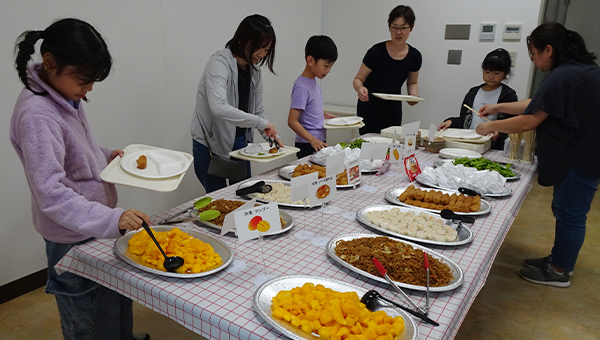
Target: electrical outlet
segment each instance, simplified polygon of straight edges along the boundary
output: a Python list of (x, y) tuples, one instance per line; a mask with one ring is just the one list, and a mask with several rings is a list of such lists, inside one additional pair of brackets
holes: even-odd
[(517, 52), (515, 51), (508, 51), (509, 54), (511, 59), (511, 67), (515, 67), (516, 60), (517, 54)]

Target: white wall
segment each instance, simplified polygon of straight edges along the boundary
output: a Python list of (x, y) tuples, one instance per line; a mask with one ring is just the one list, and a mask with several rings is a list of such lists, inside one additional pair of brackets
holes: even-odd
[[(239, 0), (235, 1), (199, 0), (129, 0), (80, 1), (4, 0), (0, 17), (0, 112), (0, 205), (0, 286), (46, 267), (43, 239), (34, 230), (31, 220), (29, 191), (19, 160), (9, 142), (9, 123), (15, 100), (22, 86), (14, 69), (13, 45), (18, 35), (27, 29), (43, 29), (56, 19), (71, 16), (89, 21), (103, 34), (114, 58), (113, 73), (103, 82), (95, 85), (86, 109), (93, 130), (101, 145), (120, 149), (134, 142), (191, 152), (189, 126), (195, 102), (195, 91), (203, 69), (211, 54), (222, 48), (231, 37), (240, 21), (249, 14), (260, 13), (271, 19), (277, 35), (275, 66), (276, 76), (264, 71), (264, 103), (267, 113), (287, 145), (293, 144), (293, 132), (286, 126), (292, 84), (304, 67), (304, 46), (308, 37), (326, 31), (336, 42), (341, 56), (332, 71), (322, 83), (325, 101), (332, 104), (355, 106), (356, 96), (351, 84), (366, 50), (375, 43), (389, 38), (386, 23), (388, 13), (397, 3), (392, 1), (296, 0)], [(529, 63), (524, 42), (508, 44), (497, 38), (495, 43), (478, 43), (473, 30), (470, 41), (443, 41), (444, 23), (470, 23), (477, 29), (480, 21), (523, 21), (525, 36), (537, 23), (540, 1), (429, 0), (411, 4), (417, 14), (417, 23), (409, 41), (423, 53), (424, 62), (419, 81), (421, 95), (427, 100), (406, 111), (406, 123), (420, 118), (424, 127), (456, 113), (467, 89), (481, 81), (479, 66), (486, 52), (497, 46), (518, 50), (518, 60), (511, 86), (523, 97), (526, 92)], [(201, 195), (205, 192), (190, 169), (178, 189), (170, 193), (160, 193), (118, 185), (120, 206), (154, 214)], [(463, 49), (463, 65), (445, 66), (446, 55), (449, 48)], [(253, 167), (253, 174), (266, 170), (267, 166)], [(282, 165), (293, 159), (288, 158), (268, 165)], [(16, 265), (14, 259), (18, 257), (23, 261)]]
[[(411, 6), (416, 16), (415, 26), (407, 42), (419, 50), (423, 57), (423, 63), (419, 75), (419, 94), (426, 100), (413, 107), (403, 104), (403, 123), (421, 120), (421, 128), (428, 129), (431, 123), (438, 125), (447, 117), (458, 116), (460, 107), (466, 93), (471, 87), (482, 83), (481, 63), (487, 53), (498, 47), (517, 52), (517, 59), (512, 78), (508, 83), (517, 93), (520, 99), (526, 97), (531, 66), (526, 47), (525, 38), (537, 25), (541, 2), (537, 0), (526, 1), (518, 0), (491, 1), (473, 0), (438, 0), (403, 2), (389, 0), (350, 2), (343, 0), (327, 0), (326, 30), (337, 45), (340, 55), (331, 72), (322, 82), (324, 102), (337, 105), (356, 106), (357, 96), (352, 86), (352, 81), (356, 74), (367, 50), (376, 43), (391, 39), (387, 24), (389, 12), (397, 5), (404, 4)], [(470, 40), (444, 40), (445, 24), (471, 24)], [(522, 39), (518, 42), (503, 42), (501, 34), (505, 22), (523, 22)], [(478, 32), (481, 22), (497, 22), (497, 30), (495, 42), (480, 42)], [(462, 65), (447, 65), (447, 54), (450, 49), (462, 50)], [(406, 95), (406, 85), (402, 91)]]

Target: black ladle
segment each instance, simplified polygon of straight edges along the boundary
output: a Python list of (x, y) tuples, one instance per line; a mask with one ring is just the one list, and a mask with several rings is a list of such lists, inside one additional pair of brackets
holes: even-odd
[(267, 193), (271, 191), (272, 190), (272, 186), (267, 184), (266, 185), (264, 181), (259, 181), (254, 184), (253, 185), (236, 190), (236, 195), (241, 196), (247, 195), (253, 193)]
[(148, 225), (144, 220), (142, 223), (143, 227), (155, 243), (163, 255), (165, 259), (163, 266), (168, 272), (173, 272), (184, 264), (184, 259), (178, 256), (174, 256), (168, 257), (155, 237), (152, 231)]
[(434, 321), (423, 314), (396, 303), (384, 297), (374, 290), (370, 290), (362, 296), (361, 300), (369, 310), (374, 311), (383, 307), (391, 307), (381, 301), (383, 300), (392, 304), (396, 307), (401, 309), (421, 319), (426, 322), (435, 326), (439, 326), (439, 323)]

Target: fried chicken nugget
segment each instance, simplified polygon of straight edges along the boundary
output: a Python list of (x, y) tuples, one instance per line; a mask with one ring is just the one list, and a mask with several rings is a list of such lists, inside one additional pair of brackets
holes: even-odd
[(423, 200), (425, 203), (429, 203), (432, 202), (433, 194), (432, 192), (433, 190), (429, 191), (427, 191), (425, 195)]
[(448, 194), (443, 194), (440, 200), (440, 203), (444, 205), (448, 205), (450, 201), (450, 195)]

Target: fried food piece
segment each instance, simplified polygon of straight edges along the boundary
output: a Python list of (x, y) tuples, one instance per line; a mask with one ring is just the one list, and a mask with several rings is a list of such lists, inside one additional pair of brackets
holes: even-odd
[(140, 169), (145, 169), (147, 166), (147, 158), (145, 155), (141, 155), (137, 160), (137, 168)]
[(432, 202), (436, 204), (440, 204), (442, 196), (442, 192), (441, 191), (437, 191), (433, 194), (432, 201)]
[(428, 209), (436, 209), (436, 204), (434, 203), (428, 203)]
[(436, 205), (435, 209), (438, 210), (442, 210), (444, 209), (444, 205), (439, 204), (437, 205)]
[(407, 200), (408, 196), (406, 192), (406, 191), (402, 193), (398, 198), (400, 202), (405, 202)]
[(278, 152), (280, 150), (275, 147), (272, 148), (269, 150), (269, 153), (274, 154)]
[(426, 192), (422, 190), (418, 189), (418, 191), (416, 195), (415, 194), (415, 199), (419, 201), (423, 201), (426, 194)]
[(448, 205), (450, 201), (450, 195), (446, 194), (443, 194), (440, 200), (440, 203), (444, 205)]
[(424, 202), (428, 203), (432, 202), (433, 195), (432, 190), (431, 191), (427, 191), (423, 200)]

